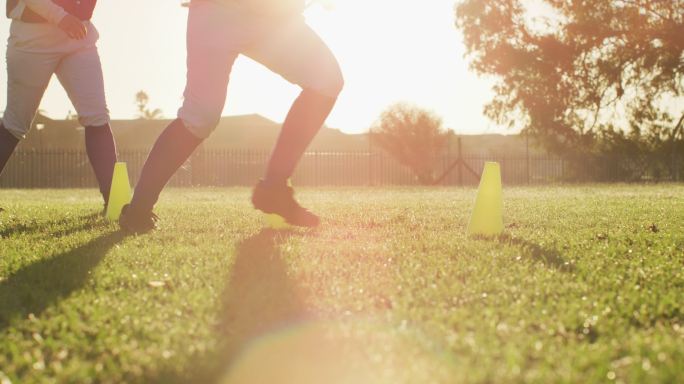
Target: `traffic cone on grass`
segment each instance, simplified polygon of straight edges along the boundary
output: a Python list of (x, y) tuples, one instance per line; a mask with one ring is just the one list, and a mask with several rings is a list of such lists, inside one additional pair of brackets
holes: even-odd
[(107, 206), (106, 217), (111, 221), (118, 221), (123, 206), (131, 202), (132, 197), (132, 193), (129, 181), (126, 163), (124, 162), (117, 162), (115, 165), (113, 175), (110, 192), (108, 205)]
[(486, 162), (479, 186), (475, 204), (467, 231), (468, 235), (479, 235), (492, 236), (501, 234), (504, 228), (503, 223), (503, 202), (501, 176), (500, 167), (498, 163), (494, 162)]
[(277, 214), (265, 214), (265, 219), (264, 217), (266, 227), (276, 230), (287, 229), (291, 226), (287, 223), (283, 217)]

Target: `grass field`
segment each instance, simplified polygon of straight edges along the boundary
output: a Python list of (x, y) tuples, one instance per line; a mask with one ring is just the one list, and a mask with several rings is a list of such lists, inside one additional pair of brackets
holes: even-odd
[(94, 190), (0, 191), (0, 306), (0, 383), (96, 382), (101, 383), (326, 383), (663, 382), (684, 382), (684, 187), (675, 185), (508, 188), (505, 192), (505, 235), (498, 238), (468, 238), (464, 234), (475, 193), (472, 189), (321, 189), (300, 191), (300, 200), (325, 216), (321, 229), (273, 233), (262, 228), (260, 217), (249, 206), (247, 189), (168, 190), (158, 208), (161, 229), (146, 235), (125, 238), (99, 216), (99, 204)]

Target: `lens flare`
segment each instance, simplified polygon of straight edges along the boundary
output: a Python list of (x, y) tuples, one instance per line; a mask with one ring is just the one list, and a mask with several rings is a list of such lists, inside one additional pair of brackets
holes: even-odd
[(388, 384), (393, 383), (447, 383), (449, 379), (454, 377), (450, 360), (445, 358), (445, 354), (434, 348), (434, 343), (419, 332), (372, 321), (357, 319), (353, 321), (315, 321), (281, 330), (261, 337), (246, 345), (220, 382), (224, 384), (289, 383), (307, 384), (312, 383), (340, 384), (345, 383)]

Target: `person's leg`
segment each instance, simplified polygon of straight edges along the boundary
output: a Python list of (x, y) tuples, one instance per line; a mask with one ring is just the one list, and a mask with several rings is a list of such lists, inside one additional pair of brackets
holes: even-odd
[(343, 77), (337, 61), (331, 51), (315, 32), (308, 27), (302, 19), (296, 19), (275, 29), (263, 40), (248, 50), (246, 54), (291, 82), (300, 86), (303, 90), (292, 106), (283, 124), (281, 132), (271, 155), (264, 180), (267, 184), (284, 185), (295, 169), (297, 164), (307, 148), (329, 115), (343, 86)]
[(86, 151), (97, 180), (105, 205), (108, 203), (114, 167), (117, 160), (116, 147), (110, 125), (110, 118), (106, 103), (102, 70), (100, 59), (96, 46), (93, 42), (82, 49), (65, 56), (56, 70), (56, 74), (67, 93), (79, 116), (79, 121), (85, 128), (85, 139)]
[(14, 151), (19, 142), (19, 140), (6, 129), (0, 121), (0, 175), (1, 175), (7, 163)]
[(20, 140), (24, 138), (30, 129), (41, 100), (59, 61), (59, 56), (51, 53), (33, 53), (17, 49), (16, 44), (21, 42), (21, 36), (27, 31), (19, 30), (23, 26), (12, 23), (12, 38), (8, 45), (6, 57), (7, 65), (7, 103), (0, 126), (0, 175)]
[(115, 141), (109, 123), (102, 125), (90, 125), (85, 127), (85, 141), (86, 151), (97, 180), (100, 192), (103, 198), (105, 206), (108, 204), (114, 167), (117, 161), (117, 151)]
[(202, 140), (190, 132), (180, 119), (175, 119), (159, 136), (150, 152), (140, 175), (131, 204), (131, 209), (144, 212), (151, 212), (159, 197), (162, 190), (175, 173), (193, 153)]
[(337, 61), (327, 46), (300, 18), (273, 30), (265, 39), (249, 50), (246, 54), (291, 82), (302, 87), (302, 92), (293, 104), (283, 124), (281, 132), (271, 155), (264, 179), (258, 183), (251, 198), (255, 208), (267, 213), (276, 213), (283, 217), (291, 224), (310, 227), (319, 225), (318, 217), (302, 207), (296, 202), (292, 188), (287, 185), (287, 179), (291, 177), (299, 161), (330, 113), (343, 86), (343, 78)]
[(321, 127), (334, 106), (336, 99), (304, 88), (293, 104), (284, 122), (279, 136), (270, 158), (264, 179), (267, 184), (280, 185), (285, 185), (288, 179), (292, 176), (299, 161)]
[(187, 81), (184, 93), (184, 102), (178, 113), (178, 119), (171, 123), (157, 140), (145, 163), (130, 206), (131, 212), (150, 212), (157, 201), (162, 190), (174, 174), (191, 155), (200, 143), (209, 136), (218, 124), (226, 99), (229, 77), (232, 66), (238, 54), (235, 46), (227, 40), (236, 38), (225, 29), (230, 25), (225, 8), (218, 4), (202, 1), (191, 4), (188, 21), (187, 44)]

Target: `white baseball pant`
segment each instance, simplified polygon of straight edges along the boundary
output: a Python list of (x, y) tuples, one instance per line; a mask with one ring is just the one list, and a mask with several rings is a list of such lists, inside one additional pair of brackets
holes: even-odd
[(187, 41), (187, 80), (183, 105), (177, 114), (189, 131), (199, 138), (207, 138), (213, 131), (219, 122), (226, 100), (228, 83), (232, 67), (239, 54), (243, 54), (260, 63), (292, 83), (329, 97), (336, 98), (343, 88), (343, 77), (337, 61), (328, 47), (305, 22), (303, 16), (299, 15), (283, 19), (276, 19), (255, 15), (235, 3), (215, 0), (193, 0), (189, 10)]
[(45, 23), (27, 23), (15, 20), (11, 24), (6, 56), (8, 77), (7, 96), (7, 104), (2, 121), (3, 126), (17, 138), (23, 139), (29, 130), (45, 91), (53, 74), (55, 73), (67, 93), (78, 115), (80, 124), (87, 127), (107, 125), (110, 121), (109, 113), (106, 103), (102, 70), (96, 43), (100, 34), (91, 22), (85, 22), (88, 32), (86, 39), (78, 40), (69, 38), (66, 33), (53, 24)]

